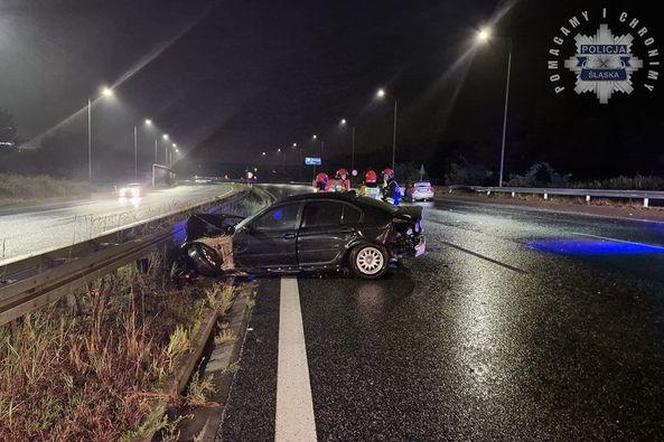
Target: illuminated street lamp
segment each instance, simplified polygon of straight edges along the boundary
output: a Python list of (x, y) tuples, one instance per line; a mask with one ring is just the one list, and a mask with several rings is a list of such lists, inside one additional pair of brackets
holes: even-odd
[[(394, 105), (393, 128), (393, 133), (392, 166), (393, 171), (395, 167), (396, 148), (397, 126), (398, 107), (398, 103), (396, 97), (394, 99)], [(380, 100), (387, 98), (387, 91), (383, 88), (379, 88), (376, 94), (376, 98)]]
[(170, 139), (169, 135), (165, 133), (165, 134), (162, 135), (162, 139), (166, 141), (168, 141)]
[[(88, 162), (89, 182), (92, 183), (93, 176), (92, 161), (92, 107), (93, 99), (88, 98), (87, 106), (88, 128)], [(113, 98), (114, 94), (111, 88), (105, 87), (100, 88), (100, 98), (104, 98), (108, 99)], [(93, 100), (96, 101), (96, 98)]]
[(485, 43), (488, 42), (491, 37), (491, 32), (490, 28), (483, 28), (478, 31), (476, 36), (477, 40), (481, 43)]
[(152, 127), (153, 123), (151, 119), (147, 118), (146, 120), (145, 118), (144, 124), (148, 127)]

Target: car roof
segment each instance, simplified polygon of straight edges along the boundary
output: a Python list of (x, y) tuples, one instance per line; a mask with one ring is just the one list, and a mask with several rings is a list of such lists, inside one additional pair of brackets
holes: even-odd
[(353, 194), (344, 193), (340, 192), (318, 192), (316, 193), (307, 193), (292, 195), (288, 197), (282, 199), (278, 202), (302, 201), (300, 200), (313, 201), (339, 201), (356, 202), (358, 197)]
[(335, 201), (346, 202), (361, 206), (362, 207), (373, 207), (384, 211), (388, 213), (392, 213), (396, 210), (393, 206), (365, 197), (356, 195), (354, 192), (317, 192), (292, 195), (281, 200), (274, 204), (281, 203), (303, 201)]

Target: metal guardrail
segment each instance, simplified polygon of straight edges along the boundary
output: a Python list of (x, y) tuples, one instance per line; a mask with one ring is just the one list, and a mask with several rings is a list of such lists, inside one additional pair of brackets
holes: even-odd
[(594, 198), (637, 199), (643, 200), (643, 206), (648, 208), (650, 200), (664, 200), (664, 191), (621, 190), (599, 189), (550, 188), (501, 187), (463, 186), (449, 186), (449, 191), (460, 190), (468, 190), (489, 195), (492, 193), (509, 193), (514, 197), (518, 194), (531, 194), (542, 195), (544, 199), (548, 199), (552, 195), (584, 198), (588, 203)]
[[(105, 248), (29, 276), (0, 287), (0, 325), (4, 324), (55, 301), (77, 289), (84, 287), (90, 282), (111, 272), (116, 269), (129, 263), (143, 258), (156, 248), (169, 242), (174, 234), (173, 230), (170, 226), (154, 233)], [(216, 202), (220, 204), (232, 203), (247, 195), (247, 192), (238, 192), (220, 199)], [(263, 201), (268, 202), (269, 197), (261, 197)]]

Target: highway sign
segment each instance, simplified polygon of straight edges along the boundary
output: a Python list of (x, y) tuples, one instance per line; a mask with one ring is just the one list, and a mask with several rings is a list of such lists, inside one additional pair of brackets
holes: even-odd
[(305, 157), (305, 165), (312, 165), (318, 166), (322, 165), (322, 159), (319, 157)]

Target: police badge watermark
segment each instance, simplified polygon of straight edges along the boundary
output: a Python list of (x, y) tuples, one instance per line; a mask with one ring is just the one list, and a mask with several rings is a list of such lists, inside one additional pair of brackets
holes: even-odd
[(556, 94), (560, 94), (567, 90), (566, 79), (572, 75), (576, 78), (574, 90), (577, 94), (594, 93), (601, 104), (607, 104), (614, 93), (630, 94), (638, 87), (650, 92), (654, 91), (659, 75), (659, 52), (655, 45), (655, 38), (645, 24), (638, 17), (634, 17), (623, 11), (613, 15), (604, 7), (594, 15), (592, 11), (583, 11), (569, 19), (566, 24), (559, 28), (559, 33), (552, 39), (553, 45), (549, 50), (548, 68), (550, 72), (549, 79)]

